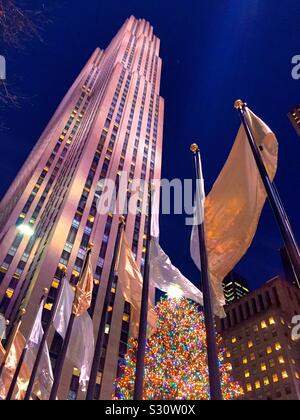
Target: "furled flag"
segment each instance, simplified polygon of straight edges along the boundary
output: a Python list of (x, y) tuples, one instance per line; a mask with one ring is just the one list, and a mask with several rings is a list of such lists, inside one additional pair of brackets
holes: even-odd
[(91, 251), (89, 248), (87, 256), (87, 261), (84, 269), (81, 275), (81, 278), (76, 288), (75, 296), (74, 300), (73, 309), (74, 314), (78, 317), (84, 314), (90, 307), (92, 299), (92, 294), (94, 282), (93, 276), (93, 272), (91, 262)]
[[(250, 246), (255, 235), (260, 217), (267, 195), (261, 179), (243, 126), (241, 126), (230, 154), (222, 170), (205, 202), (205, 220), (206, 240), (212, 288), (214, 296), (214, 308), (217, 315), (223, 314), (222, 308), (225, 303), (222, 282), (226, 275), (231, 271), (244, 255)], [(262, 157), (271, 180), (273, 180), (276, 174), (278, 157), (278, 144), (275, 136), (268, 126), (247, 108), (247, 117), (258, 146), (263, 149)], [(197, 233), (197, 226), (193, 226), (191, 242), (191, 255), (197, 267), (201, 270), (199, 251), (199, 241)]]
[(92, 277), (91, 257), (89, 252), (86, 268), (83, 272), (77, 288), (76, 293), (67, 281), (63, 282), (61, 294), (58, 304), (58, 308), (54, 318), (53, 324), (60, 337), (65, 338), (68, 325), (72, 312), (76, 315), (68, 348), (67, 357), (80, 371), (80, 376), (79, 381), (82, 391), (86, 391), (86, 386), (89, 380), (94, 353), (94, 337), (93, 324), (90, 316), (87, 311), (90, 307), (91, 301), (93, 284)]
[[(141, 304), (142, 289), (143, 283), (143, 278), (136, 261), (124, 232), (122, 236), (119, 256), (116, 269), (118, 276), (118, 284), (122, 291), (125, 300), (131, 304), (131, 335), (137, 338), (138, 334), (139, 323)], [(154, 313), (153, 306), (149, 298), (148, 322), (150, 333), (153, 333), (156, 327), (156, 317)]]
[[(5, 399), (8, 391), (20, 358), (22, 352), (25, 345), (26, 341), (23, 335), (19, 332), (18, 332), (10, 349), (0, 381), (0, 399)], [(20, 400), (24, 398), (30, 376), (30, 371), (24, 362), (19, 375), (15, 390), (14, 397), (12, 397), (16, 400)], [(0, 343), (0, 362), (5, 358), (6, 352)]]
[[(50, 395), (51, 390), (53, 383), (53, 375), (47, 342), (44, 346), (43, 353), (39, 367), (35, 383), (34, 389), (34, 393), (42, 400), (48, 400)], [(40, 305), (39, 311), (37, 315), (30, 335), (27, 342), (26, 346), (28, 350), (27, 351), (25, 359), (25, 364), (32, 370), (44, 333), (42, 325), (42, 319), (43, 309), (45, 304), (45, 300), (44, 298)]]
[(160, 232), (159, 225), (159, 185), (156, 185), (152, 193), (152, 202), (151, 234), (150, 255), (150, 285), (166, 293), (171, 297), (183, 297), (188, 298), (201, 305), (203, 305), (203, 299), (202, 292), (179, 271), (172, 263), (159, 244), (159, 236)]

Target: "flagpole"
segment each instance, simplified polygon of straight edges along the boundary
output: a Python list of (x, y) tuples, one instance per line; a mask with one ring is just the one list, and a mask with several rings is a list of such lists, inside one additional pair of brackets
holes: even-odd
[[(12, 399), (14, 390), (21, 370), (24, 361), (28, 350), (28, 347), (29, 339), (27, 339), (18, 362), (14, 375), (7, 394), (6, 399), (6, 400), (10, 400)], [(45, 299), (49, 291), (46, 287), (40, 300), (40, 302), (39, 309), (41, 304)], [(32, 326), (31, 331), (28, 337), (30, 337), (35, 323), (35, 321), (34, 321)]]
[(14, 342), (20, 329), (22, 323), (23, 317), (26, 313), (26, 309), (22, 308), (20, 311), (19, 317), (15, 323), (12, 329), (8, 342), (5, 355), (2, 362), (0, 366), (0, 377), (1, 377), (7, 360), (10, 352), (12, 348)]
[[(211, 400), (222, 400), (221, 382), (220, 375), (218, 353), (216, 339), (216, 335), (214, 315), (213, 311), (209, 273), (207, 249), (206, 250), (205, 228), (204, 217), (198, 225), (199, 248), (201, 267), (201, 277), (203, 297), (204, 315), (206, 334), (207, 352), (209, 376), (210, 394)], [(190, 149), (194, 157), (194, 163), (197, 186), (197, 192), (199, 192), (199, 183), (203, 181), (202, 170), (201, 157), (199, 148), (197, 144), (193, 144)], [(201, 198), (198, 193), (195, 198), (199, 201)], [(197, 203), (197, 209), (200, 204), (201, 203)]]
[(111, 291), (114, 279), (115, 279), (115, 268), (120, 249), (121, 239), (125, 223), (125, 219), (122, 215), (120, 218), (118, 229), (110, 271), (109, 277), (106, 289), (106, 291), (98, 333), (97, 340), (95, 347), (95, 351), (92, 365), (88, 387), (87, 389), (86, 400), (94, 400), (95, 396), (96, 383), (102, 352), (104, 342), (105, 332), (105, 328), (107, 321), (108, 308), (111, 300)]
[[(76, 314), (73, 308), (69, 321), (65, 337), (63, 343), (62, 348), (60, 352), (55, 366), (54, 379), (50, 395), (49, 400), (56, 400), (60, 383), (63, 370), (64, 363), (66, 358), (67, 352), (71, 337), (72, 330), (75, 322)], [(83, 264), (82, 275), (87, 267), (89, 255), (91, 252), (91, 246), (89, 246), (86, 255), (84, 265)], [(76, 293), (74, 297), (74, 301), (75, 303)]]
[(51, 312), (50, 319), (49, 319), (45, 328), (43, 336), (39, 346), (37, 354), (32, 370), (28, 386), (25, 395), (24, 400), (30, 400), (36, 377), (39, 367), (43, 354), (46, 343), (50, 332), (54, 317), (58, 308), (58, 305), (60, 300), (61, 294), (63, 287), (63, 283), (65, 280), (66, 270), (64, 270), (60, 280), (58, 289), (53, 305)]
[(150, 255), (151, 233), (152, 205), (152, 187), (150, 182), (149, 184), (149, 191), (148, 214), (147, 239), (146, 249), (145, 264), (145, 269), (143, 283), (141, 304), (140, 317), (139, 330), (138, 343), (136, 363), (136, 368), (134, 390), (134, 400), (143, 400), (144, 382), (145, 359), (147, 336), (147, 329), (149, 293), (150, 269)]
[(240, 100), (235, 101), (235, 107), (238, 111), (247, 136), (248, 141), (264, 186), (272, 209), (276, 220), (292, 266), (299, 288), (300, 286), (300, 254), (298, 246), (288, 218), (274, 183), (271, 180), (269, 176), (263, 160), (262, 155), (256, 142), (250, 125), (246, 115), (247, 104)]

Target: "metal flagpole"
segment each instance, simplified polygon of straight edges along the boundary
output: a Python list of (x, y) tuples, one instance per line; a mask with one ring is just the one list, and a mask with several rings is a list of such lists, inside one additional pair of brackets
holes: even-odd
[(51, 312), (50, 319), (49, 319), (45, 328), (43, 337), (39, 346), (37, 354), (32, 370), (28, 386), (25, 395), (24, 400), (30, 400), (36, 377), (42, 357), (44, 350), (53, 322), (53, 320), (57, 311), (61, 295), (63, 288), (63, 283), (65, 279), (66, 272), (65, 269), (61, 278), (55, 299), (53, 305)]
[[(24, 361), (28, 350), (28, 346), (29, 340), (27, 339), (25, 345), (23, 349), (20, 357), (11, 383), (6, 397), (6, 400), (10, 400), (12, 399), (14, 390), (21, 370)], [(40, 306), (45, 299), (48, 293), (48, 289), (46, 287), (40, 300), (39, 310), (40, 310)], [(35, 319), (34, 321), (31, 330), (31, 331), (28, 337), (30, 337), (32, 333), (33, 328), (35, 324)]]
[(95, 396), (96, 383), (101, 357), (105, 334), (105, 327), (107, 322), (108, 310), (109, 305), (111, 300), (111, 291), (114, 279), (115, 279), (116, 267), (117, 260), (119, 253), (122, 235), (125, 223), (125, 219), (122, 215), (120, 218), (113, 256), (106, 291), (98, 333), (97, 340), (95, 347), (95, 352), (92, 365), (88, 387), (86, 396), (86, 400), (94, 400)]
[(238, 111), (247, 136), (248, 141), (264, 186), (272, 209), (276, 220), (284, 243), (286, 248), (289, 259), (293, 268), (298, 285), (300, 286), (300, 252), (288, 218), (274, 183), (271, 181), (266, 168), (260, 151), (255, 140), (252, 130), (247, 117), (246, 112), (247, 104), (240, 100), (235, 101), (235, 107)]
[[(64, 363), (66, 358), (67, 352), (71, 337), (73, 327), (76, 315), (73, 309), (70, 317), (65, 337), (63, 343), (62, 348), (60, 352), (56, 363), (54, 375), (54, 379), (50, 395), (49, 400), (56, 400), (59, 387), (61, 379)], [(88, 258), (91, 251), (91, 247), (89, 247), (86, 254), (85, 261), (83, 266), (82, 273), (84, 273), (88, 262)], [(74, 299), (75, 301), (75, 296)]]
[(14, 324), (12, 328), (11, 332), (6, 349), (6, 352), (2, 362), (0, 366), (0, 377), (1, 377), (7, 360), (10, 352), (12, 348), (14, 342), (20, 329), (22, 322), (23, 317), (26, 313), (26, 309), (22, 308), (20, 311), (19, 317), (18, 318)]
[[(212, 400), (222, 400), (222, 396), (220, 375), (217, 344), (216, 341), (216, 334), (212, 302), (207, 253), (206, 245), (204, 216), (198, 225), (199, 248), (201, 267), (201, 276), (204, 310), (204, 316), (206, 333), (207, 349), (208, 367), (209, 373), (210, 395)], [(201, 158), (199, 148), (197, 144), (192, 144), (190, 150), (192, 151), (194, 158), (194, 163), (197, 187), (197, 192), (196, 197), (197, 201), (201, 200), (201, 196), (199, 193), (200, 185), (203, 181)], [(197, 210), (202, 203), (197, 202)]]
[(152, 205), (152, 192), (151, 185), (149, 182), (149, 191), (148, 214), (147, 239), (145, 262), (145, 269), (143, 283), (141, 303), (140, 316), (139, 331), (136, 364), (135, 382), (134, 389), (134, 400), (143, 400), (144, 380), (145, 356), (146, 351), (147, 331), (149, 292), (150, 270), (150, 255), (151, 233)]

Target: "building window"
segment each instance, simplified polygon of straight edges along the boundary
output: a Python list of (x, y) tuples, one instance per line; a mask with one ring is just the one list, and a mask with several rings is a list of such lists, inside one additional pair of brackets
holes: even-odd
[(248, 383), (246, 386), (247, 391), (250, 392), (252, 391), (252, 385)]
[(271, 354), (272, 352), (272, 348), (270, 345), (268, 348), (267, 346), (266, 352), (267, 354)]
[(277, 383), (279, 380), (279, 378), (277, 374), (273, 374), (272, 379), (274, 383)]
[(252, 341), (248, 341), (248, 348), (252, 348), (253, 346), (253, 342)]
[(284, 364), (285, 362), (284, 357), (283, 356), (279, 356), (278, 360), (280, 364)]
[(250, 376), (250, 371), (249, 370), (245, 371), (245, 375), (244, 373), (245, 378), (249, 378), (251, 375)]
[(264, 383), (264, 386), (268, 386), (270, 383), (269, 378), (268, 377), (264, 377), (264, 381), (263, 379)]
[(266, 371), (267, 369), (266, 363), (261, 363), (261, 371)]
[(274, 318), (272, 317), (270, 317), (269, 320), (269, 324), (271, 325), (275, 325), (276, 323)]
[(282, 349), (280, 348), (282, 348), (280, 343), (278, 342), (276, 343), (275, 344), (275, 350), (278, 351)]
[(289, 376), (288, 377), (288, 373), (285, 369), (285, 371), (282, 371), (282, 377), (283, 379), (287, 379)]
[(255, 387), (256, 389), (260, 389), (261, 388), (261, 384), (259, 380), (258, 379), (255, 383)]
[(243, 363), (245, 366), (248, 362), (248, 361), (247, 357), (243, 357)]
[(266, 329), (267, 328), (267, 324), (266, 321), (262, 321), (261, 323), (261, 327), (262, 329)]

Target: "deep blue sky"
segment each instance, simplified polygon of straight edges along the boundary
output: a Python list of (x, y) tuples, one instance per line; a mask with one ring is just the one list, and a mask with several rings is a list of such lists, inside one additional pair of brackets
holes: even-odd
[[(191, 178), (193, 174), (192, 158), (188, 146), (195, 140), (201, 145), (206, 182), (206, 190), (209, 191), (228, 155), (239, 126), (239, 119), (233, 107), (234, 100), (240, 97), (248, 102), (252, 109), (269, 124), (277, 135), (280, 144), (279, 167), (276, 182), (297, 237), (300, 238), (299, 203), (299, 166), (300, 142), (286, 116), (291, 107), (300, 102), (300, 82), (291, 78), (291, 57), (300, 53), (299, 30), (300, 15), (299, 0), (179, 0), (116, 0), (112, 1), (90, 0), (40, 1), (26, 0), (26, 7), (41, 7), (45, 3), (51, 23), (43, 29), (44, 43), (34, 40), (26, 44), (24, 51), (14, 51), (6, 49), (8, 79), (26, 100), (22, 101), (20, 109), (1, 110), (1, 119), (8, 129), (0, 132), (1, 197), (8, 187), (65, 93), (96, 46), (105, 47), (128, 16), (144, 17), (151, 22), (161, 40), (161, 55), (163, 59), (162, 94), (166, 101), (164, 141), (163, 176), (169, 178)], [(254, 243), (246, 256), (237, 267), (238, 271), (247, 278), (253, 289), (281, 271), (278, 250), (281, 246), (281, 240), (268, 204), (264, 211)], [(176, 265), (194, 282), (198, 281), (198, 274), (189, 256), (189, 242), (190, 228), (185, 227), (184, 216), (163, 216), (161, 220), (161, 243)]]

